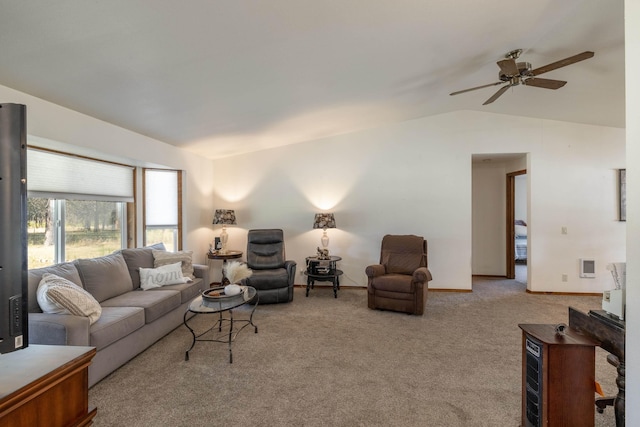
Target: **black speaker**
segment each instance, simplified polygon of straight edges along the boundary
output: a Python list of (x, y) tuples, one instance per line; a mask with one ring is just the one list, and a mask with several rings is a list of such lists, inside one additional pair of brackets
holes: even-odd
[(525, 392), (524, 401), (526, 420), (525, 427), (537, 427), (541, 426), (542, 414), (542, 406), (543, 396), (542, 392), (543, 378), (543, 347), (541, 343), (527, 335), (525, 343), (526, 353), (525, 367), (526, 371), (525, 378)]
[(26, 163), (27, 154), (26, 139), (26, 106), (18, 104), (0, 104), (0, 354), (28, 347), (28, 342), (27, 235), (27, 204)]

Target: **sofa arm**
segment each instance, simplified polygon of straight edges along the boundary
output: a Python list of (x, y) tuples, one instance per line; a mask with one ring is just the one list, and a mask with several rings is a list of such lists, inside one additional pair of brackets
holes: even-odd
[(429, 270), (425, 267), (421, 267), (417, 269), (413, 272), (412, 278), (412, 282), (415, 283), (427, 283), (432, 280), (432, 276)]
[(291, 288), (294, 284), (295, 278), (295, 274), (297, 265), (296, 261), (290, 260), (286, 260), (284, 266), (287, 271), (288, 277), (288, 284)]
[(200, 264), (193, 264), (194, 272), (194, 276), (197, 278), (201, 278), (203, 283), (204, 288), (202, 289), (208, 288), (210, 284), (209, 271), (209, 266)]
[(377, 277), (385, 274), (385, 268), (384, 266), (380, 264), (375, 264), (377, 265), (371, 265), (366, 267), (365, 272), (368, 277), (371, 278)]
[(59, 314), (37, 313), (28, 313), (28, 324), (29, 344), (60, 345), (89, 346), (89, 333), (90, 323), (88, 317)]

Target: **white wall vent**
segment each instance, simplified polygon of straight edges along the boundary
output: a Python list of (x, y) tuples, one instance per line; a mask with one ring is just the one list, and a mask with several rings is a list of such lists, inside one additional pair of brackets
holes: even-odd
[(591, 259), (580, 259), (580, 277), (583, 278), (594, 278), (596, 277), (595, 270), (595, 260)]

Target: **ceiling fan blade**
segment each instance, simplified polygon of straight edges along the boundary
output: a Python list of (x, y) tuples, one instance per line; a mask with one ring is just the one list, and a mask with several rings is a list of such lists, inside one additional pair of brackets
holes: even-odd
[(567, 66), (580, 61), (588, 59), (594, 56), (594, 52), (586, 51), (579, 54), (549, 64), (532, 70), (530, 71), (529, 75), (534, 76), (554, 70), (563, 67)]
[(504, 59), (497, 62), (497, 64), (500, 68), (502, 73), (503, 74), (509, 77), (517, 76), (519, 75), (519, 71), (515, 59)]
[(450, 97), (451, 96), (467, 92), (483, 88), (499, 85), (504, 83), (506, 82), (501, 81), (499, 82), (493, 83), (475, 87), (450, 93)]
[(493, 102), (501, 96), (507, 90), (511, 87), (511, 85), (507, 85), (498, 90), (495, 94), (486, 101), (482, 104), (484, 105), (487, 105)]
[(564, 86), (568, 82), (564, 81), (540, 78), (529, 78), (524, 80), (523, 84), (536, 87), (550, 89), (558, 89)]

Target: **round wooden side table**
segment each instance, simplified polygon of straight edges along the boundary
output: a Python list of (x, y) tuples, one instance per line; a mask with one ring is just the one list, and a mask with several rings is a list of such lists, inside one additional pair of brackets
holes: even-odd
[[(228, 260), (241, 258), (243, 254), (243, 251), (229, 250), (223, 254), (218, 251), (212, 252), (208, 252), (207, 256), (209, 260), (223, 260), (222, 270), (222, 274), (221, 285), (225, 286), (229, 284), (229, 280), (224, 275), (226, 264)], [(210, 285), (211, 286), (215, 284), (213, 281)]]

